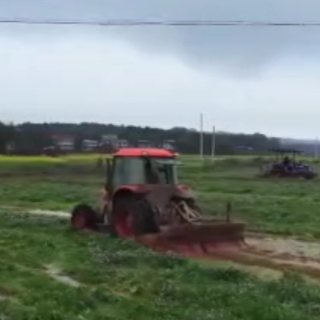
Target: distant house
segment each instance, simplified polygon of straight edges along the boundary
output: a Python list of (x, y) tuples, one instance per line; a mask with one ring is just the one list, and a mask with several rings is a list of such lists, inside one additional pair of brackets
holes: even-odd
[(94, 151), (99, 149), (100, 145), (100, 142), (97, 140), (84, 139), (82, 143), (82, 150), (86, 152)]
[(117, 135), (108, 134), (101, 136), (101, 142), (102, 150), (104, 150), (106, 152), (112, 152), (120, 148), (130, 147), (129, 146), (129, 141), (125, 139), (119, 139)]
[(245, 154), (252, 153), (254, 150), (254, 148), (246, 146), (236, 146), (235, 148), (234, 146), (234, 151), (237, 153), (241, 154)]
[(14, 153), (14, 152), (16, 148), (16, 146), (14, 142), (10, 142), (6, 144), (5, 152), (8, 154), (10, 154)]
[(165, 140), (162, 145), (162, 148), (170, 151), (174, 151), (175, 149), (175, 141), (173, 140)]
[(113, 134), (104, 134), (103, 136), (102, 134), (101, 141), (101, 142), (106, 143), (111, 143), (118, 140), (118, 136)]
[(117, 140), (116, 143), (116, 148), (125, 148), (129, 146), (129, 142), (128, 141), (124, 139), (119, 139), (121, 140)]
[(74, 137), (70, 136), (55, 135), (53, 138), (56, 147), (57, 147), (62, 151), (67, 152), (71, 152), (75, 150), (75, 141)]

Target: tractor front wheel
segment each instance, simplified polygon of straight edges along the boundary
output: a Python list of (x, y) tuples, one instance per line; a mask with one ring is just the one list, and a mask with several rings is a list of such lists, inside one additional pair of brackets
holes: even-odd
[(93, 208), (91, 206), (84, 204), (80, 204), (76, 206), (75, 206), (71, 214), (71, 225), (73, 229), (79, 231), (88, 229), (93, 231), (96, 227), (97, 223), (97, 215)]
[(303, 178), (307, 180), (310, 180), (314, 178), (316, 176), (312, 173), (308, 173), (304, 174)]

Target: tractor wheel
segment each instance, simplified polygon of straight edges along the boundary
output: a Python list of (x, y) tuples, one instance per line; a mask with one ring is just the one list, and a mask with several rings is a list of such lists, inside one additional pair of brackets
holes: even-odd
[(308, 174), (304, 174), (303, 178), (307, 180), (310, 180), (314, 178), (315, 177), (314, 174), (310, 173), (306, 173)]
[(112, 234), (121, 238), (130, 238), (141, 235), (145, 234), (158, 232), (159, 230), (155, 220), (155, 215), (151, 207), (145, 199), (138, 198), (132, 195), (124, 198), (120, 199), (115, 203), (114, 208), (112, 215), (112, 227), (113, 231)]
[(110, 219), (111, 232), (111, 236), (122, 238), (129, 238), (133, 236), (132, 223), (132, 216), (131, 212), (134, 201), (133, 197), (131, 195), (127, 195), (119, 198), (115, 200), (113, 207), (112, 213), (110, 215)]
[(159, 232), (159, 227), (156, 221), (155, 213), (153, 209), (146, 199), (142, 199), (138, 200), (135, 204), (133, 208), (133, 217), (132, 221), (133, 225), (133, 229), (135, 236), (138, 236), (146, 234), (157, 233)]
[(76, 206), (75, 206), (72, 212), (71, 217), (71, 225), (74, 230), (78, 230), (78, 231), (87, 229), (94, 230), (96, 227), (98, 221), (97, 220), (97, 215), (93, 208), (88, 205), (84, 204), (80, 204)]

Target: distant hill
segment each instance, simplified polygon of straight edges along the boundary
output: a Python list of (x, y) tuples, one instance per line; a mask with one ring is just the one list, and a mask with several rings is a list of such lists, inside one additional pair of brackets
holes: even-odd
[[(179, 127), (172, 128), (168, 130), (158, 128), (107, 124), (91, 123), (40, 123), (6, 124), (0, 122), (0, 153), (27, 154), (37, 154), (41, 153), (45, 150), (52, 150), (56, 148), (70, 152), (100, 151), (105, 150), (116, 140), (118, 146), (140, 146), (163, 147), (171, 145), (179, 152), (189, 154), (199, 154), (200, 134), (194, 129)], [(217, 154), (228, 154), (251, 153), (261, 154), (270, 149), (279, 147), (279, 140), (259, 133), (249, 134), (217, 132), (215, 141), (216, 151)], [(212, 140), (212, 136), (211, 132), (204, 132), (203, 137), (203, 152), (208, 155), (211, 154)]]
[(320, 143), (315, 140), (305, 139), (301, 139), (283, 138), (279, 139), (281, 146), (284, 147), (288, 147), (288, 148), (300, 150), (306, 154), (312, 155), (316, 153), (316, 148), (318, 148), (318, 153), (320, 153)]

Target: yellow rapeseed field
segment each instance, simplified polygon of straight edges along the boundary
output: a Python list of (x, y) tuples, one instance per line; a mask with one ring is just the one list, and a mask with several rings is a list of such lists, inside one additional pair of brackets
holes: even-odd
[(102, 156), (98, 154), (91, 154), (87, 155), (79, 154), (72, 154), (74, 155), (62, 156), (58, 157), (38, 156), (12, 156), (0, 155), (0, 165), (9, 164), (26, 165), (30, 164), (39, 165), (54, 164), (77, 163), (92, 163), (96, 161), (103, 156), (104, 159), (108, 157), (108, 155)]

